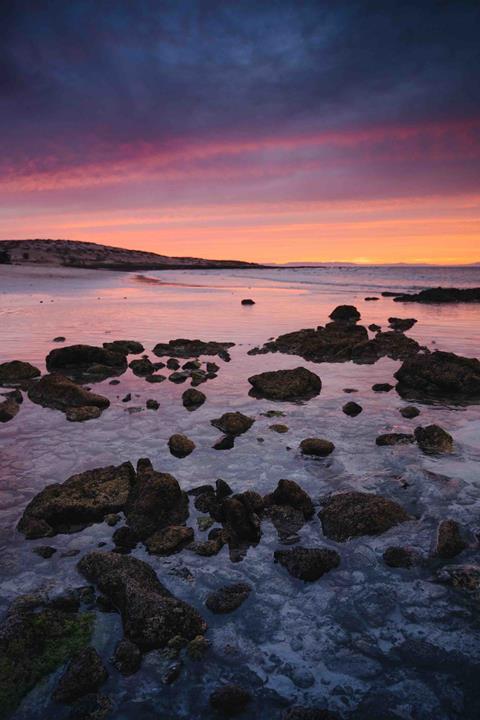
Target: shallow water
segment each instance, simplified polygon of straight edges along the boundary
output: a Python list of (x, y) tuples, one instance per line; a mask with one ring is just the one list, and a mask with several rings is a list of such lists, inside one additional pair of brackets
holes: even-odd
[[(395, 303), (390, 297), (367, 303), (363, 298), (388, 290), (415, 290), (435, 285), (480, 286), (480, 268), (347, 268), (147, 273), (162, 284), (141, 282), (135, 274), (101, 273), (47, 278), (14, 276), (0, 287), (1, 361), (18, 358), (41, 366), (55, 336), (66, 335), (66, 344), (124, 338), (140, 340), (149, 351), (155, 343), (183, 336), (236, 342), (230, 364), (215, 359), (221, 367), (217, 378), (201, 386), (208, 401), (193, 413), (180, 404), (186, 384), (151, 385), (127, 372), (116, 387), (102, 381), (94, 388), (113, 402), (97, 421), (69, 424), (62, 413), (24, 402), (16, 419), (0, 427), (0, 599), (2, 611), (16, 595), (44, 586), (55, 591), (85, 583), (76, 570), (77, 557), (60, 557), (67, 550), (88, 551), (104, 540), (110, 549), (113, 529), (102, 523), (74, 535), (58, 535), (47, 542), (62, 551), (45, 561), (31, 551), (46, 540), (26, 541), (14, 528), (26, 504), (43, 487), (82, 470), (149, 456), (156, 469), (173, 473), (185, 490), (221, 477), (237, 492), (250, 488), (266, 494), (283, 478), (293, 479), (308, 491), (317, 506), (322, 496), (336, 490), (357, 489), (382, 493), (402, 503), (415, 519), (374, 538), (363, 537), (340, 544), (324, 539), (317, 516), (300, 531), (302, 545), (334, 547), (341, 554), (341, 566), (313, 584), (303, 584), (273, 562), (273, 551), (281, 546), (271, 523), (262, 522), (263, 538), (241, 563), (232, 564), (226, 547), (214, 558), (201, 558), (186, 550), (168, 558), (149, 556), (139, 548), (133, 555), (148, 560), (170, 591), (197, 607), (208, 621), (213, 648), (201, 664), (185, 660), (180, 679), (169, 687), (160, 681), (167, 665), (160, 652), (148, 654), (138, 675), (125, 679), (109, 665), (110, 678), (102, 690), (114, 700), (113, 718), (207, 718), (208, 696), (213, 686), (229, 680), (251, 688), (256, 698), (248, 717), (277, 718), (289, 704), (317, 705), (360, 718), (392, 716), (420, 720), (479, 717), (480, 701), (476, 678), (480, 661), (479, 600), (435, 582), (433, 566), (408, 571), (386, 568), (381, 557), (387, 545), (405, 543), (429, 553), (439, 519), (454, 518), (468, 528), (472, 546), (452, 563), (480, 561), (474, 535), (480, 531), (480, 406), (419, 405), (422, 414), (412, 422), (397, 412), (405, 404), (396, 393), (373, 393), (374, 382), (389, 382), (400, 363), (385, 359), (373, 365), (307, 363), (300, 358), (276, 354), (247, 356), (248, 349), (282, 332), (325, 324), (332, 309), (341, 302), (357, 305), (365, 325), (375, 322), (386, 327), (388, 316), (415, 317), (419, 321), (408, 334), (424, 344), (473, 357), (480, 355), (480, 305), (434, 306)], [(256, 372), (302, 365), (321, 375), (322, 393), (305, 404), (277, 403), (249, 398), (247, 377)], [(427, 457), (416, 446), (376, 447), (375, 436), (386, 431), (406, 432), (436, 421), (455, 437), (455, 453), (446, 457)], [(223, 584), (245, 580), (255, 589), (242, 608), (224, 617), (211, 614), (203, 605), (207, 593)], [(210, 448), (220, 434), (208, 421), (233, 408), (256, 418), (255, 425), (228, 451), (218, 452)], [(47, 700), (58, 673), (32, 691), (13, 717), (22, 720), (67, 715)], [(94, 644), (107, 661), (121, 632), (118, 615), (97, 614)], [(303, 459), (297, 449), (301, 439), (311, 436), (327, 437), (337, 445), (332, 457), (319, 461)], [(175, 432), (186, 433), (198, 446), (189, 458), (177, 459), (168, 453), (167, 439)], [(290, 432), (280, 436), (267, 428), (273, 422), (259, 413), (281, 407)], [(131, 406), (145, 407), (146, 398), (157, 398), (161, 409), (129, 414), (120, 399), (132, 392)], [(353, 398), (365, 409), (356, 419), (343, 415), (341, 406)], [(192, 503), (190, 521), (198, 539), (197, 514)], [(194, 577), (185, 581), (177, 571), (187, 567)], [(251, 296), (257, 304), (245, 308), (239, 302)], [(345, 386), (359, 389), (353, 396), (342, 393)]]

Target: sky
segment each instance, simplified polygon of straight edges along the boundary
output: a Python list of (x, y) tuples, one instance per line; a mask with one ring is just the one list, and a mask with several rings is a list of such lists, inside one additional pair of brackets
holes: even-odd
[(358, 2), (155, 0), (2, 0), (0, 7), (0, 238), (65, 238), (154, 251), (164, 254), (272, 262), (309, 261), (466, 263), (480, 261), (480, 2), (455, 0)]

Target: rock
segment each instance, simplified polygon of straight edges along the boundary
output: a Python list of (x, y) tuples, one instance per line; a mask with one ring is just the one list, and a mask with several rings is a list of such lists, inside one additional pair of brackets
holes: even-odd
[(233, 494), (233, 492), (231, 488), (228, 483), (220, 478), (216, 480), (216, 498), (220, 501)]
[(169, 358), (166, 363), (167, 368), (175, 371), (179, 369), (180, 365), (179, 361), (175, 358)]
[(182, 366), (182, 370), (199, 370), (201, 367), (201, 362), (198, 360), (193, 360), (185, 362)]
[(259, 414), (261, 415), (268, 418), (284, 417), (285, 416), (285, 412), (277, 410), (269, 410), (267, 411)]
[(157, 400), (153, 399), (147, 399), (146, 404), (146, 408), (149, 409), (154, 410), (158, 410), (160, 406), (160, 404)]
[(7, 422), (13, 419), (17, 414), (20, 408), (19, 404), (9, 397), (6, 401), (0, 402), (0, 422), (3, 423)]
[(381, 326), (373, 323), (369, 325), (368, 328), (371, 332), (380, 332), (381, 330)]
[(346, 492), (332, 495), (325, 501), (323, 509), (319, 513), (324, 534), (331, 539), (341, 542), (356, 536), (381, 534), (396, 525), (410, 519), (405, 510), (397, 503), (385, 497), (361, 492)]
[(242, 713), (251, 701), (251, 696), (248, 691), (236, 684), (229, 684), (218, 688), (211, 693), (209, 700), (210, 706), (216, 711), (228, 717)]
[(247, 298), (249, 299), (242, 299), (241, 304), (245, 306), (250, 306), (255, 304), (255, 301), (252, 299)]
[(105, 516), (104, 520), (108, 526), (112, 527), (116, 525), (117, 525), (120, 520), (120, 515), (119, 515), (115, 513), (110, 513)]
[(140, 359), (134, 359), (128, 364), (134, 375), (141, 377), (145, 377), (154, 373), (155, 369), (151, 361), (147, 358)]
[(142, 651), (165, 647), (172, 638), (180, 636), (190, 641), (206, 631), (206, 624), (197, 611), (186, 603), (177, 599), (161, 584), (152, 568), (146, 563), (135, 558), (114, 553), (94, 551), (84, 556), (78, 564), (79, 571), (90, 582), (94, 583), (102, 593), (109, 598), (121, 614), (125, 637), (136, 644)]
[(65, 342), (66, 338), (63, 336), (58, 336), (54, 338), (53, 338), (52, 342)]
[(152, 383), (160, 383), (166, 380), (166, 376), (159, 374), (152, 374), (145, 377), (146, 382)]
[(379, 299), (378, 297), (372, 296), (368, 296), (363, 299), (366, 301), (378, 301)]
[(393, 330), (403, 332), (410, 329), (412, 327), (417, 323), (417, 320), (413, 318), (408, 318), (404, 319), (395, 317), (389, 317), (388, 320), (389, 325)]
[(372, 390), (375, 392), (390, 392), (393, 388), (394, 386), (389, 383), (377, 383), (373, 385), (372, 386)]
[(412, 419), (416, 417), (420, 414), (420, 410), (414, 406), (410, 405), (404, 407), (399, 410), (400, 414), (405, 418), (410, 419)]
[(401, 295), (402, 293), (400, 292), (384, 291), (380, 293), (382, 297), (390, 297), (394, 298)]
[(124, 355), (132, 354), (136, 355), (144, 352), (144, 346), (139, 342), (132, 340), (117, 340), (110, 342), (103, 342), (103, 348), (112, 351), (121, 353)]
[(358, 322), (360, 320), (361, 316), (359, 312), (356, 307), (349, 305), (340, 305), (335, 308), (329, 316), (331, 320), (335, 322), (354, 323)]
[(154, 354), (160, 357), (168, 355), (174, 357), (187, 359), (207, 355), (228, 355), (228, 350), (236, 344), (231, 342), (202, 341), (197, 339), (193, 340), (183, 339), (174, 339), (165, 344), (159, 342), (153, 349)]
[(264, 516), (271, 521), (277, 531), (280, 540), (286, 543), (298, 540), (297, 532), (304, 526), (306, 519), (302, 511), (288, 505), (278, 505), (274, 504), (266, 507)]
[(122, 402), (125, 403), (130, 402), (132, 398), (132, 397), (131, 393), (128, 393), (122, 398)]
[(428, 304), (431, 303), (469, 303), (480, 302), (480, 288), (446, 288), (438, 287), (436, 288), (429, 288), (421, 291), (415, 294), (404, 294), (396, 295), (394, 302), (415, 302)]
[(248, 431), (255, 421), (254, 418), (249, 417), (239, 412), (226, 412), (219, 418), (211, 420), (211, 425), (212, 425), (226, 434), (233, 436), (237, 436)]
[(420, 426), (415, 429), (415, 438), (420, 448), (426, 453), (449, 453), (453, 451), (453, 440), (452, 436), (438, 425), (433, 424), (425, 427)]
[(295, 706), (283, 713), (281, 720), (341, 720), (340, 716), (327, 710), (318, 708), (308, 708), (300, 706)]
[(39, 369), (27, 362), (16, 360), (5, 362), (0, 364), (0, 386), (18, 385), (37, 377), (41, 374)]
[(192, 453), (196, 446), (194, 442), (186, 436), (181, 434), (173, 434), (169, 439), (168, 444), (171, 454), (178, 458), (183, 458), (187, 456)]
[(99, 693), (89, 693), (75, 702), (71, 708), (66, 720), (103, 720), (110, 715), (113, 708), (113, 704), (110, 698)]
[(459, 589), (463, 589), (471, 591), (476, 591), (480, 590), (480, 565), (471, 564), (448, 565), (437, 572), (437, 576), (440, 581)]
[(106, 397), (93, 393), (72, 381), (68, 378), (58, 374), (44, 375), (38, 382), (31, 385), (28, 391), (28, 396), (31, 401), (44, 407), (60, 410), (64, 412), (72, 408), (85, 407), (96, 407), (102, 410), (110, 406), (110, 401)]
[(408, 358), (418, 353), (421, 349), (419, 343), (401, 333), (394, 331), (383, 332), (379, 331), (374, 338), (364, 343), (360, 343), (351, 348), (350, 359), (359, 364), (371, 364), (384, 357), (388, 357), (395, 360)]
[(221, 509), (222, 520), (225, 528), (229, 536), (229, 541), (232, 546), (236, 547), (244, 543), (251, 544), (255, 544), (259, 542), (261, 536), (261, 532), (259, 514), (263, 508), (263, 502), (259, 496), (256, 497), (262, 504), (260, 508), (253, 502), (250, 494), (246, 493), (241, 493), (227, 498), (222, 502)]
[(269, 429), (277, 433), (282, 434), (287, 433), (289, 430), (288, 426), (284, 424), (280, 424), (276, 423), (278, 424), (273, 424), (269, 426)]
[(159, 530), (171, 525), (181, 525), (188, 517), (188, 497), (181, 489), (177, 481), (172, 475), (155, 471), (152, 467), (150, 461), (145, 460), (138, 463), (136, 481), (130, 493), (125, 511), (128, 524), (140, 539), (146, 539)]
[(216, 591), (209, 594), (205, 603), (207, 608), (213, 613), (218, 614), (230, 613), (240, 607), (250, 594), (252, 589), (250, 585), (241, 582), (230, 585), (223, 586)]
[(205, 531), (209, 529), (214, 523), (214, 519), (208, 516), (205, 516), (197, 518), (197, 524), (200, 531)]
[(89, 405), (81, 407), (71, 407), (67, 408), (65, 414), (68, 421), (75, 422), (83, 422), (91, 419), (95, 419), (99, 417), (102, 413), (102, 409), (98, 407), (94, 406), (87, 406)]
[(129, 676), (136, 673), (140, 669), (142, 658), (142, 653), (136, 644), (124, 638), (117, 643), (112, 661), (115, 668), (124, 676)]
[(6, 392), (0, 393), (2, 396), (9, 400), (12, 400), (19, 405), (23, 403), (23, 396), (21, 391), (17, 388), (14, 388), (16, 389)]
[(97, 691), (102, 684), (107, 680), (108, 674), (99, 655), (93, 647), (86, 647), (71, 659), (64, 673), (60, 679), (54, 692), (53, 697), (55, 701), (69, 704), (89, 693)]
[(145, 540), (145, 544), (149, 553), (162, 556), (166, 556), (178, 552), (184, 547), (193, 541), (194, 537), (194, 532), (191, 527), (179, 526), (170, 526), (165, 529), (156, 531), (155, 533)]
[(376, 444), (379, 446), (385, 446), (402, 445), (414, 443), (415, 439), (413, 434), (403, 433), (386, 433), (379, 435), (376, 439)]
[(123, 551), (128, 551), (128, 552), (136, 547), (139, 541), (139, 538), (135, 532), (128, 526), (124, 526), (117, 529), (113, 534), (112, 538), (117, 548), (121, 549)]
[(283, 506), (289, 506), (298, 510), (302, 513), (305, 519), (311, 518), (314, 513), (314, 509), (312, 501), (309, 495), (294, 481), (286, 479), (282, 479), (278, 483), (277, 487), (274, 492), (264, 498), (264, 502), (265, 506), (270, 506), (274, 505)]
[(234, 440), (235, 440), (234, 436), (228, 435), (223, 435), (212, 447), (212, 449), (219, 450), (228, 450), (234, 448)]
[(413, 357), (406, 359), (394, 375), (398, 381), (397, 390), (401, 396), (413, 399), (457, 400), (466, 402), (473, 401), (480, 398), (480, 361), (441, 351), (436, 351), (432, 353), (420, 353)]
[(189, 656), (192, 660), (197, 661), (202, 660), (212, 644), (203, 636), (199, 635), (187, 644), (187, 652)]
[(361, 413), (363, 409), (359, 404), (353, 401), (351, 401), (342, 406), (342, 410), (345, 414), (349, 416), (354, 417)]
[(255, 397), (277, 400), (290, 400), (309, 399), (319, 394), (321, 390), (322, 384), (320, 378), (314, 373), (303, 367), (296, 367), (298, 368), (288, 370), (268, 371), (250, 377), (248, 380), (252, 387), (249, 394)]
[(61, 372), (65, 375), (80, 379), (90, 376), (98, 376), (103, 379), (108, 377), (122, 374), (127, 368), (126, 356), (121, 352), (117, 352), (100, 347), (78, 344), (55, 349), (50, 351), (46, 358), (46, 367), (49, 372)]
[(314, 548), (296, 547), (291, 549), (275, 551), (274, 556), (275, 561), (278, 562), (288, 570), (289, 574), (296, 578), (306, 581), (316, 581), (327, 572), (339, 566), (340, 562), (340, 556), (333, 550), (326, 548)]
[(335, 448), (335, 445), (331, 442), (327, 440), (319, 438), (306, 438), (300, 442), (300, 450), (305, 455), (320, 457), (325, 457), (331, 454)]
[(171, 382), (178, 384), (185, 382), (188, 378), (190, 376), (188, 371), (182, 371), (184, 370), (180, 371), (176, 371), (170, 374), (168, 378)]
[(189, 548), (198, 555), (204, 557), (210, 557), (215, 555), (219, 553), (226, 543), (227, 538), (222, 535), (217, 535), (215, 537), (202, 542), (197, 542), (193, 543)]
[(349, 394), (358, 392), (358, 389), (354, 388), (343, 388), (343, 392)]
[(383, 552), (383, 559), (386, 565), (393, 568), (410, 568), (421, 563), (421, 558), (418, 552), (414, 549), (410, 547), (396, 546), (390, 546)]
[(437, 531), (437, 537), (436, 541), (435, 554), (442, 559), (451, 559), (455, 557), (463, 551), (467, 547), (467, 543), (462, 538), (459, 524), (455, 521), (451, 519), (440, 521)]
[(182, 394), (182, 400), (183, 406), (192, 411), (200, 407), (206, 400), (206, 396), (203, 392), (199, 391), (194, 388), (190, 388)]
[(128, 462), (120, 465), (94, 469), (70, 477), (63, 483), (49, 485), (34, 497), (27, 506), (18, 525), (18, 529), (29, 539), (51, 536), (60, 533), (74, 532), (96, 522), (102, 522), (106, 515), (123, 510), (135, 479), (134, 467)]
[(33, 552), (44, 559), (48, 559), (52, 557), (57, 551), (56, 549), (50, 546), (38, 546), (33, 549)]

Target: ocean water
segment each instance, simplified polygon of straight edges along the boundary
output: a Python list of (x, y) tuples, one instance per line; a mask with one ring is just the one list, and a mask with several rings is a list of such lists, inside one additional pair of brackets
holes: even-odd
[[(163, 583), (177, 596), (197, 607), (208, 621), (212, 649), (203, 662), (184, 661), (179, 680), (167, 686), (161, 680), (169, 664), (159, 651), (146, 655), (140, 672), (130, 678), (121, 677), (108, 662), (121, 632), (119, 616), (98, 613), (93, 640), (111, 674), (102, 691), (113, 700), (112, 719), (208, 718), (208, 697), (213, 687), (231, 680), (250, 689), (255, 698), (246, 717), (277, 718), (291, 704), (326, 707), (343, 715), (367, 720), (386, 717), (444, 720), (479, 717), (478, 671), (480, 664), (479, 598), (437, 583), (434, 564), (408, 571), (385, 567), (381, 553), (391, 544), (409, 544), (427, 555), (432, 549), (439, 520), (455, 518), (465, 527), (470, 546), (455, 562), (479, 563), (480, 501), (480, 405), (417, 404), (422, 415), (411, 421), (398, 414), (405, 402), (395, 393), (373, 393), (372, 383), (391, 382), (399, 363), (385, 358), (373, 365), (307, 363), (298, 357), (276, 354), (248, 356), (247, 350), (283, 332), (325, 324), (332, 309), (340, 303), (356, 304), (364, 324), (377, 323), (386, 328), (388, 316), (415, 317), (418, 321), (408, 334), (427, 346), (478, 358), (480, 354), (480, 305), (433, 306), (396, 303), (379, 295), (382, 290), (414, 291), (432, 286), (480, 287), (480, 268), (384, 267), (330, 266), (323, 268), (264, 269), (244, 271), (178, 271), (136, 274), (71, 271), (31, 272), (13, 268), (0, 277), (0, 361), (17, 358), (35, 363), (42, 369), (54, 336), (65, 335), (67, 344), (82, 342), (97, 344), (116, 338), (139, 339), (149, 353), (156, 343), (184, 337), (236, 342), (230, 364), (214, 358), (221, 367), (217, 378), (201, 386), (208, 401), (194, 413), (182, 408), (181, 395), (189, 384), (149, 384), (127, 371), (116, 386), (98, 382), (93, 389), (109, 397), (112, 404), (98, 420), (69, 424), (62, 413), (24, 402), (15, 420), (0, 426), (0, 611), (17, 595), (43, 587), (53, 593), (85, 583), (75, 568), (79, 557), (61, 557), (66, 550), (85, 552), (105, 541), (111, 549), (113, 529), (102, 523), (75, 534), (28, 542), (14, 529), (28, 501), (48, 483), (62, 482), (74, 472), (148, 456), (158, 470), (173, 473), (185, 490), (222, 478), (237, 492), (252, 488), (264, 494), (274, 489), (281, 478), (294, 479), (310, 494), (318, 510), (321, 498), (331, 492), (353, 489), (384, 494), (400, 502), (414, 518), (382, 535), (335, 543), (323, 537), (317, 515), (299, 532), (302, 546), (329, 546), (341, 553), (341, 566), (314, 583), (299, 582), (273, 561), (274, 550), (282, 547), (273, 526), (264, 520), (262, 541), (239, 563), (232, 564), (226, 547), (214, 558), (200, 558), (186, 549), (166, 559), (148, 555), (140, 547), (132, 554), (151, 563)], [(306, 403), (275, 403), (248, 397), (248, 377), (257, 372), (302, 365), (321, 375), (322, 394)], [(441, 457), (425, 456), (416, 446), (376, 447), (375, 436), (386, 431), (407, 432), (435, 421), (454, 435), (455, 453)], [(213, 615), (203, 606), (207, 594), (220, 585), (240, 581), (250, 582), (254, 591), (240, 609), (226, 616)], [(49, 698), (60, 670), (30, 693), (13, 717), (19, 720), (68, 717), (68, 710), (51, 704)], [(230, 451), (215, 451), (211, 447), (220, 434), (209, 422), (228, 410), (240, 410), (256, 420)], [(314, 435), (334, 441), (335, 453), (323, 460), (304, 459), (297, 450), (300, 440)], [(167, 440), (175, 431), (187, 434), (198, 446), (188, 458), (176, 459), (168, 451)], [(283, 409), (289, 432), (281, 436), (268, 429), (272, 421), (260, 414), (270, 409)], [(364, 407), (356, 419), (342, 414), (342, 405), (352, 398)], [(60, 551), (45, 561), (31, 551), (47, 542)], [(199, 540), (207, 535), (197, 529), (197, 512), (191, 503), (189, 522)], [(144, 409), (148, 397), (161, 402), (157, 412)], [(241, 306), (244, 297), (254, 298), (254, 307)], [(355, 395), (344, 394), (344, 387), (357, 388)], [(130, 415), (127, 406), (144, 408)], [(379, 296), (379, 301), (367, 302), (365, 296)], [(130, 391), (131, 403), (120, 401)]]

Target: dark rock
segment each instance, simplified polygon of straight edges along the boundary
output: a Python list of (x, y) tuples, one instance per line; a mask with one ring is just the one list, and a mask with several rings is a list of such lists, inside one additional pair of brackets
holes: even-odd
[(132, 340), (117, 340), (110, 342), (103, 342), (103, 349), (121, 353), (125, 355), (131, 354), (135, 355), (143, 353), (145, 349), (143, 345), (139, 342)]
[(318, 579), (327, 572), (339, 566), (340, 562), (340, 556), (333, 550), (326, 548), (312, 548), (296, 547), (291, 549), (275, 551), (274, 556), (275, 561), (284, 566), (293, 577), (306, 581), (314, 581)]
[(250, 306), (255, 304), (255, 301), (252, 299), (242, 299), (241, 304), (245, 306), (251, 305)]
[(268, 371), (250, 377), (248, 380), (252, 387), (249, 394), (255, 397), (263, 397), (275, 400), (290, 400), (309, 399), (319, 394), (322, 386), (321, 380), (318, 376), (307, 369), (302, 367), (288, 370)]
[(375, 392), (390, 392), (393, 388), (394, 386), (389, 383), (377, 383), (373, 385), (372, 386), (372, 390)]
[(186, 436), (178, 433), (173, 435), (169, 439), (168, 444), (171, 454), (178, 458), (183, 458), (187, 456), (192, 453), (196, 446), (194, 442)]
[(312, 517), (314, 513), (314, 509), (312, 501), (308, 494), (294, 481), (286, 479), (282, 479), (278, 483), (277, 487), (274, 492), (264, 498), (264, 502), (266, 506), (278, 505), (279, 506), (289, 506), (302, 512), (305, 519)]
[(381, 435), (376, 438), (376, 444), (379, 446), (387, 446), (400, 445), (411, 444), (416, 440), (412, 434), (402, 433), (386, 433)]
[(48, 486), (35, 496), (27, 506), (18, 525), (18, 530), (30, 539), (77, 531), (92, 523), (103, 521), (106, 515), (121, 511), (124, 507), (135, 479), (133, 467), (128, 462), (121, 465), (95, 469), (71, 476), (62, 484), (53, 484)]
[(227, 542), (227, 538), (223, 535), (216, 535), (215, 537), (202, 542), (194, 542), (189, 548), (198, 555), (204, 557), (210, 557), (218, 554)]
[(415, 302), (428, 304), (431, 303), (469, 303), (480, 302), (480, 288), (446, 288), (439, 287), (435, 288), (429, 288), (421, 291), (415, 294), (400, 294), (395, 297), (395, 302)]
[(415, 429), (415, 438), (420, 448), (426, 453), (449, 453), (453, 451), (453, 440), (452, 436), (438, 425), (433, 424), (425, 427), (420, 426)]
[(201, 362), (198, 360), (193, 360), (185, 362), (182, 366), (182, 370), (199, 370), (201, 367)]
[(145, 380), (150, 383), (154, 384), (155, 383), (160, 383), (166, 380), (166, 376), (159, 374), (152, 374), (145, 377)]
[(119, 672), (125, 676), (129, 676), (136, 673), (140, 669), (142, 658), (142, 653), (136, 644), (124, 638), (117, 643), (114, 654), (113, 661), (113, 665)]
[(206, 355), (211, 355), (228, 356), (228, 349), (234, 346), (235, 343), (227, 342), (219, 342), (211, 341), (205, 342), (197, 339), (193, 340), (183, 339), (174, 339), (165, 344), (161, 343), (156, 345), (153, 351), (155, 355), (160, 356), (168, 355), (174, 357), (178, 357), (187, 359), (192, 357), (194, 358)]
[(71, 708), (66, 720), (103, 720), (112, 713), (113, 704), (110, 698), (99, 693), (89, 693), (75, 702)]
[(194, 532), (191, 527), (179, 526), (171, 526), (156, 532), (144, 541), (149, 553), (162, 556), (166, 556), (178, 552), (184, 547), (193, 541), (194, 537)]
[(89, 420), (98, 418), (102, 413), (102, 409), (95, 406), (88, 406), (76, 407), (71, 407), (66, 410), (65, 414), (68, 421), (73, 422), (83, 422)]
[(274, 504), (266, 507), (264, 515), (271, 521), (275, 528), (281, 541), (286, 543), (298, 540), (297, 532), (302, 528), (305, 523), (305, 517), (303, 512), (289, 505), (278, 505)]
[(412, 327), (417, 323), (417, 320), (413, 318), (405, 318), (405, 319), (393, 317), (388, 318), (388, 322), (390, 326), (393, 330), (402, 332), (406, 331)]
[(140, 359), (134, 359), (128, 364), (134, 375), (141, 377), (145, 377), (154, 373), (155, 369), (151, 361), (147, 358)]
[(331, 454), (335, 448), (335, 445), (331, 442), (327, 440), (319, 438), (306, 438), (300, 442), (300, 450), (305, 455), (320, 457), (325, 457)]
[(259, 542), (261, 535), (260, 520), (258, 514), (258, 509), (252, 501), (251, 496), (245, 493), (227, 497), (222, 503), (221, 509), (224, 527), (227, 531), (229, 535), (229, 542), (235, 547), (244, 543), (255, 544)]
[(218, 688), (212, 692), (209, 699), (210, 705), (214, 710), (226, 716), (233, 716), (243, 712), (251, 700), (251, 696), (248, 691), (236, 684), (230, 684)]
[(86, 647), (71, 659), (64, 673), (60, 679), (54, 692), (53, 697), (57, 702), (69, 704), (89, 693), (97, 691), (102, 684), (107, 680), (108, 674), (99, 655), (93, 647)]
[(153, 399), (147, 399), (146, 404), (146, 408), (149, 409), (154, 410), (158, 410), (160, 406), (160, 404), (157, 400)]
[(421, 558), (416, 550), (407, 546), (390, 546), (383, 552), (383, 559), (386, 565), (393, 568), (410, 568), (421, 563)]
[(20, 408), (19, 404), (12, 399), (9, 398), (0, 403), (0, 422), (3, 423), (7, 422), (13, 419), (17, 414)]
[(410, 405), (404, 407), (400, 409), (400, 413), (403, 417), (408, 419), (412, 419), (416, 417), (420, 414), (420, 410), (414, 406)]
[(442, 582), (451, 585), (456, 588), (471, 591), (476, 591), (480, 590), (480, 565), (474, 564), (459, 564), (457, 565), (450, 565), (443, 568), (437, 572), (437, 577)]
[(366, 301), (378, 301), (379, 299), (378, 297), (372, 296), (368, 296), (363, 299)]
[(182, 394), (182, 400), (183, 406), (190, 410), (195, 410), (203, 404), (206, 400), (206, 396), (203, 392), (199, 391), (194, 388), (190, 388)]
[(436, 541), (435, 554), (442, 559), (451, 559), (455, 557), (463, 551), (467, 547), (467, 543), (463, 539), (461, 533), (459, 524), (455, 521), (451, 519), (440, 521), (437, 531), (437, 537)]
[(229, 484), (222, 479), (216, 479), (216, 494), (217, 500), (221, 501), (232, 494), (233, 492)]
[(104, 520), (108, 526), (112, 527), (116, 525), (120, 521), (120, 517), (121, 516), (116, 513), (110, 513), (105, 516)]
[(105, 397), (91, 392), (77, 384), (68, 378), (58, 374), (44, 375), (39, 381), (31, 385), (28, 391), (28, 396), (31, 401), (42, 406), (60, 410), (64, 412), (72, 408), (85, 407), (89, 407), (94, 406), (102, 410), (110, 406), (110, 401)]
[(358, 392), (358, 389), (354, 388), (343, 388), (343, 392), (349, 394)]
[(318, 708), (308, 708), (300, 706), (295, 706), (283, 713), (281, 720), (341, 720), (340, 716), (327, 710)]
[(240, 607), (250, 594), (252, 589), (250, 585), (241, 582), (230, 585), (223, 586), (216, 591), (209, 594), (205, 603), (207, 608), (212, 612), (216, 614), (230, 613)]
[(192, 371), (190, 375), (192, 387), (195, 387), (205, 382), (209, 379), (215, 378), (217, 376), (213, 373), (206, 373), (202, 370), (196, 370)]
[(51, 350), (46, 359), (46, 367), (49, 372), (61, 372), (65, 375), (80, 379), (86, 376), (98, 376), (103, 379), (107, 377), (122, 374), (128, 368), (125, 354), (100, 347), (79, 344)]
[(185, 371), (181, 370), (183, 371), (176, 371), (172, 373), (168, 376), (169, 381), (170, 381), (176, 384), (180, 384), (184, 382), (188, 379), (189, 375), (189, 371)]
[(254, 418), (249, 417), (239, 412), (226, 412), (219, 418), (211, 420), (211, 425), (212, 425), (226, 434), (232, 436), (237, 436), (248, 431), (255, 421)]
[(456, 400), (468, 402), (480, 398), (480, 361), (441, 351), (436, 351), (432, 353), (422, 353), (410, 358), (406, 359), (394, 375), (398, 381), (397, 388), (398, 393), (403, 397), (423, 399), (433, 399)]
[(164, 647), (174, 636), (180, 636), (190, 641), (206, 631), (206, 624), (197, 611), (186, 603), (177, 599), (161, 584), (152, 568), (148, 564), (133, 557), (95, 551), (83, 556), (78, 565), (79, 571), (114, 603), (121, 615), (126, 638), (137, 644), (141, 651)]
[(66, 338), (63, 336), (58, 336), (54, 338), (53, 338), (52, 342), (65, 342)]
[(353, 401), (351, 401), (342, 406), (342, 410), (345, 414), (349, 416), (354, 417), (361, 413), (363, 409), (359, 404)]
[(217, 374), (220, 369), (220, 367), (214, 362), (207, 362), (206, 365), (207, 372), (215, 374), (216, 372)]
[(269, 426), (269, 429), (275, 432), (280, 434), (284, 434), (288, 432), (289, 430), (288, 426), (284, 424), (280, 424), (276, 423), (278, 424), (273, 424)]
[(12, 360), (14, 361), (5, 362), (0, 364), (0, 386), (18, 385), (37, 377), (41, 374), (39, 369), (27, 362)]
[(261, 415), (268, 418), (284, 417), (285, 416), (285, 412), (277, 410), (269, 410), (267, 411), (259, 414)]
[(381, 326), (373, 323), (369, 325), (368, 328), (371, 332), (380, 332), (381, 330)]
[(315, 329), (304, 329), (279, 336), (276, 340), (267, 342), (262, 348), (255, 348), (247, 353), (252, 355), (270, 352), (279, 352), (287, 354), (299, 355), (306, 360), (317, 362), (342, 362), (352, 359), (352, 351), (358, 344), (362, 345), (368, 342), (368, 333), (364, 327), (342, 322), (332, 322), (323, 327), (319, 327)]
[(129, 526), (124, 526), (117, 529), (113, 534), (112, 538), (117, 548), (130, 551), (136, 547), (139, 541), (139, 538), (136, 534)]
[(233, 448), (235, 439), (234, 436), (224, 435), (212, 446), (212, 449), (219, 450), (228, 450)]
[(421, 348), (418, 342), (413, 339), (406, 336), (402, 333), (391, 331), (383, 332), (379, 331), (374, 338), (364, 343), (356, 345), (351, 349), (350, 359), (354, 362), (361, 364), (371, 364), (384, 357), (388, 357), (395, 360), (408, 358), (418, 353)]
[(323, 508), (319, 514), (324, 534), (331, 539), (342, 542), (351, 537), (381, 534), (396, 525), (410, 519), (405, 510), (397, 503), (385, 497), (361, 492), (346, 492), (333, 495), (326, 500)]
[(400, 292), (384, 291), (380, 293), (382, 297), (390, 297), (394, 298), (401, 295), (402, 293)]
[(132, 397), (131, 393), (128, 393), (122, 398), (122, 402), (125, 403), (130, 402), (132, 398)]
[(56, 549), (50, 546), (38, 546), (33, 549), (33, 552), (44, 559), (48, 559), (52, 557), (57, 551)]
[(169, 358), (166, 363), (166, 367), (169, 369), (174, 370), (174, 371), (179, 369), (180, 365), (179, 361), (175, 358)]
[(23, 396), (21, 391), (17, 388), (14, 388), (16, 389), (7, 392), (1, 393), (0, 394), (1, 395), (6, 398), (10, 400), (12, 400), (19, 405), (23, 403)]
[(199, 635), (187, 644), (187, 652), (189, 656), (192, 660), (197, 661), (202, 660), (212, 644), (203, 636)]
[(340, 305), (335, 308), (329, 316), (332, 321), (336, 322), (355, 323), (359, 321), (361, 317), (359, 312), (356, 307), (349, 305)]

